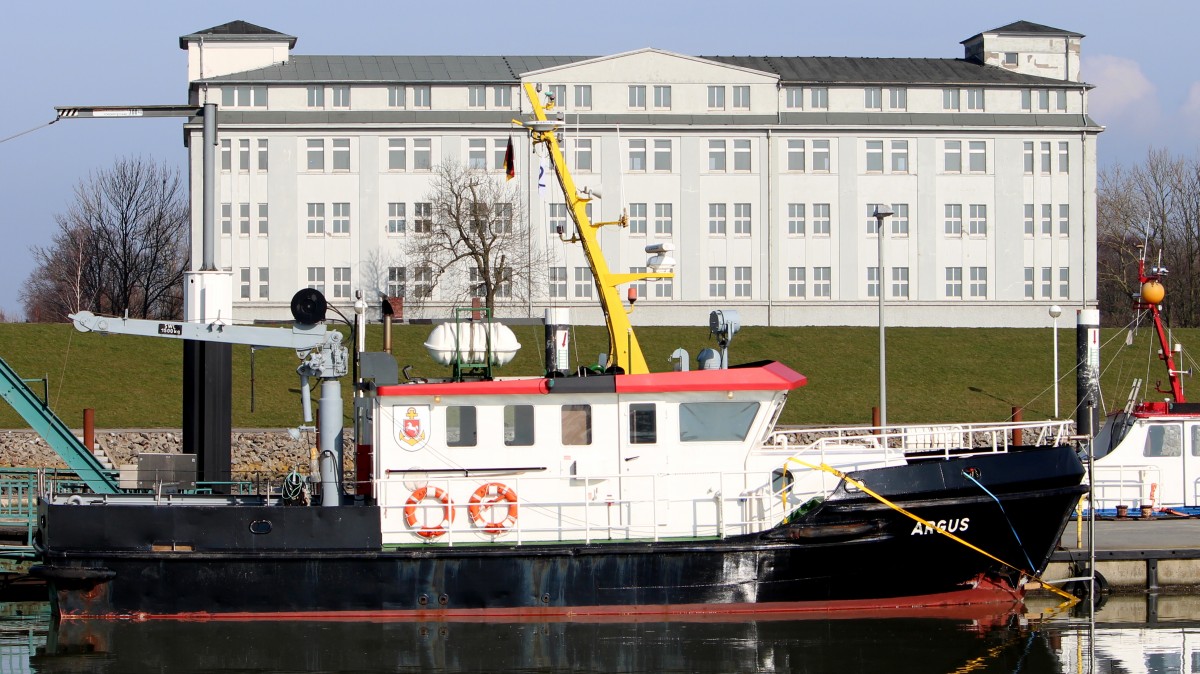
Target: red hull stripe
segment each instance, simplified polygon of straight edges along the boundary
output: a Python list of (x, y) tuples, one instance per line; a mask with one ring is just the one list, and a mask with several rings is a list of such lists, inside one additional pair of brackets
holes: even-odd
[[(654, 373), (638, 375), (615, 375), (616, 393), (642, 393), (747, 390), (791, 390), (806, 384), (806, 377), (779, 363), (773, 362), (759, 367), (718, 370)], [(441, 395), (536, 395), (549, 393), (546, 378), (397, 385), (379, 387), (377, 393), (380, 397), (389, 396), (407, 397)]]
[(61, 614), (63, 620), (78, 619), (210, 621), (348, 621), (363, 622), (460, 621), (467, 622), (493, 620), (518, 621), (623, 622), (636, 622), (648, 620), (690, 621), (767, 620), (918, 616), (956, 618), (977, 618), (1002, 612), (1021, 602), (1024, 593), (1005, 584), (982, 581), (976, 587), (948, 593), (888, 599), (843, 600), (824, 602), (798, 602), (555, 607), (521, 607), (486, 609), (444, 609), (353, 611), (189, 613), (161, 614), (144, 613), (95, 615)]

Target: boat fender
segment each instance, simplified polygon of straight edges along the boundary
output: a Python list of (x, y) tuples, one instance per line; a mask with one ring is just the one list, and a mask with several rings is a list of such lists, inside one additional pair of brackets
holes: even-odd
[(116, 577), (116, 572), (110, 569), (101, 567), (62, 567), (43, 565), (37, 565), (30, 568), (28, 575), (45, 580), (62, 583), (98, 583), (110, 580)]
[[(515, 525), (518, 517), (518, 509), (516, 492), (502, 483), (490, 482), (479, 487), (470, 497), (468, 511), (474, 523), (486, 533), (495, 536), (505, 533)], [(501, 520), (487, 520), (484, 516), (483, 512), (502, 502), (508, 502), (506, 516)]]
[[(455, 515), (452, 503), (447, 493), (439, 487), (427, 487), (417, 488), (409, 497), (404, 508), (405, 521), (410, 528), (415, 529), (417, 534), (423, 537), (433, 539), (446, 533), (448, 525), (453, 522)], [(419, 526), (419, 522), (417, 514), (418, 506), (421, 502), (431, 497), (441, 503), (443, 516), (442, 520), (436, 525)]]

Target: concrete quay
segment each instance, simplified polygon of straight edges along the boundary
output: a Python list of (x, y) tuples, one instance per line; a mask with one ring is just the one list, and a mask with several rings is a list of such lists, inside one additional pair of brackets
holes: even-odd
[[(1156, 517), (1152, 519), (1108, 519), (1095, 521), (1096, 568), (1114, 591), (1182, 592), (1200, 588), (1200, 518)], [(1076, 563), (1085, 569), (1088, 561), (1088, 521), (1071, 520), (1043, 577), (1049, 583), (1074, 576), (1072, 564)]]

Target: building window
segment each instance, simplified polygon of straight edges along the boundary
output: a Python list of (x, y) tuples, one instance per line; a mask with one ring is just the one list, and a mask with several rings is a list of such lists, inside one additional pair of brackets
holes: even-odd
[(350, 94), (351, 90), (349, 86), (343, 85), (331, 87), (332, 97), (332, 103), (334, 108), (350, 108)]
[(241, 299), (249, 300), (251, 295), (251, 283), (250, 268), (241, 268), (239, 271), (239, 294)]
[(1064, 90), (1055, 90), (1056, 106), (1056, 111), (1065, 112), (1067, 108), (1066, 100), (1067, 96), (1067, 92)]
[(243, 236), (249, 236), (251, 223), (250, 204), (248, 203), (241, 203), (239, 206), (239, 233)]
[(746, 85), (737, 85), (732, 87), (733, 93), (733, 98), (732, 107), (735, 109), (750, 109), (750, 87)]
[(307, 107), (312, 108), (324, 108), (324, 87), (320, 85), (311, 85), (307, 87)]
[(962, 233), (962, 208), (961, 204), (945, 204), (944, 234), (951, 236), (960, 236)]
[(819, 298), (832, 298), (832, 280), (831, 267), (813, 267), (813, 296)]
[(592, 291), (593, 285), (592, 275), (589, 267), (576, 267), (574, 270), (574, 297), (577, 299), (588, 299), (592, 298)]
[(875, 210), (881, 206), (880, 204), (867, 203), (866, 206), (866, 218), (865, 222), (866, 226), (866, 233), (870, 236), (874, 236), (878, 234), (878, 221), (874, 216)]
[(574, 139), (575, 149), (575, 170), (579, 172), (591, 172), (593, 169), (593, 161), (592, 157), (593, 141), (590, 139), (578, 139)]
[(894, 173), (908, 173), (909, 167), (908, 140), (893, 140), (891, 143), (891, 171)]
[(1060, 173), (1067, 173), (1069, 170), (1069, 143), (1064, 141), (1058, 143), (1059, 155), (1058, 169)]
[(954, 111), (958, 111), (960, 108), (960, 91), (957, 89), (943, 89), (943, 110)]
[(258, 292), (258, 297), (261, 299), (269, 299), (269, 267), (260, 267), (258, 270), (258, 279), (259, 283)]
[(486, 107), (486, 87), (482, 85), (472, 85), (468, 87), (468, 107), (473, 108), (482, 108)]
[(961, 298), (963, 295), (962, 280), (962, 269), (959, 267), (945, 267), (945, 294), (947, 298)]
[(1026, 237), (1033, 237), (1035, 234), (1035, 208), (1034, 204), (1024, 204), (1024, 233)]
[(1049, 142), (1042, 142), (1040, 145), (1040, 172), (1043, 174), (1050, 174), (1052, 165), (1052, 144)]
[(648, 220), (646, 203), (629, 203), (629, 231), (631, 235), (640, 235), (644, 236), (647, 232), (647, 224)]
[(486, 155), (487, 151), (487, 143), (486, 139), (473, 138), (468, 140), (468, 168), (472, 170), (477, 170), (482, 171), (487, 169)]
[(308, 287), (315, 289), (324, 295), (325, 289), (325, 269), (322, 267), (307, 267)]
[(752, 267), (745, 266), (734, 267), (734, 297), (749, 298), (752, 296)]
[(500, 234), (513, 234), (513, 205), (510, 203), (497, 203), (493, 205), (493, 231)]
[(670, 237), (673, 232), (673, 204), (669, 203), (655, 203), (655, 232), (656, 236), (665, 237)]
[(568, 283), (566, 267), (549, 267), (549, 294), (552, 299), (566, 299)]
[(806, 297), (806, 269), (803, 267), (788, 267), (788, 297), (801, 298)]
[(889, 89), (889, 110), (905, 110), (907, 107), (907, 89), (901, 88)]
[(805, 204), (801, 203), (788, 203), (788, 234), (794, 236), (804, 236), (806, 228), (806, 213)]
[(890, 218), (891, 224), (891, 234), (894, 236), (907, 237), (909, 233), (909, 205), (906, 203), (895, 203), (891, 205), (894, 215)]
[(574, 106), (576, 110), (589, 110), (592, 106), (592, 89), (591, 85), (574, 85)]
[(223, 235), (230, 235), (232, 231), (232, 204), (226, 203), (221, 203), (221, 231)]
[(268, 172), (268, 139), (258, 139), (257, 142), (257, 158), (258, 162), (257, 169), (260, 172)]
[(713, 236), (726, 236), (727, 211), (727, 206), (723, 203), (709, 203), (709, 234)]
[(404, 108), (406, 103), (405, 96), (406, 91), (404, 86), (400, 85), (392, 85), (387, 88), (388, 94), (388, 107), (395, 108)]
[(404, 267), (389, 267), (386, 290), (388, 297), (405, 297), (406, 287), (406, 271)]
[(1052, 236), (1052, 204), (1043, 204), (1041, 207), (1041, 232), (1043, 236)]
[(1026, 299), (1034, 300), (1035, 294), (1035, 290), (1034, 267), (1024, 267), (1024, 295)]
[(250, 139), (239, 139), (239, 171), (244, 172), (249, 172), (250, 168), (250, 159), (251, 155), (250, 146)]
[(969, 159), (968, 165), (970, 173), (982, 173), (986, 172), (986, 141), (971, 141), (968, 143)]
[(401, 202), (389, 202), (388, 206), (387, 233), (391, 235), (398, 235), (406, 233), (407, 220), (406, 215), (406, 204)]
[(221, 153), (221, 170), (225, 172), (231, 171), (232, 167), (232, 141), (228, 139), (223, 139), (220, 141)]
[(867, 110), (882, 110), (882, 89), (878, 87), (868, 87), (864, 89), (864, 105)]
[(884, 144), (882, 140), (865, 140), (866, 152), (866, 172), (875, 172), (882, 173), (884, 162), (883, 153), (883, 146)]
[(1070, 283), (1069, 279), (1070, 275), (1070, 270), (1066, 267), (1059, 267), (1059, 299), (1069, 299)]
[(813, 211), (812, 215), (813, 225), (813, 234), (819, 236), (829, 236), (831, 233), (831, 227), (830, 204), (826, 203), (813, 204)]
[(787, 170), (792, 171), (805, 171), (805, 141), (800, 139), (789, 139), (787, 142)]
[(555, 105), (560, 108), (565, 108), (567, 103), (566, 96), (566, 85), (558, 84), (548, 86), (548, 94)]
[(265, 236), (269, 234), (268, 203), (260, 203), (258, 206), (258, 234)]
[(891, 267), (892, 282), (891, 297), (899, 299), (908, 299), (909, 295), (909, 271), (908, 267)]
[(432, 167), (432, 146), (431, 139), (427, 138), (415, 138), (413, 145), (413, 169), (419, 171), (429, 171)]
[(972, 298), (986, 299), (987, 295), (987, 267), (970, 267), (970, 287), (969, 291)]
[(628, 147), (629, 149), (629, 171), (645, 172), (646, 168), (646, 139), (630, 139)]
[(1059, 235), (1065, 237), (1070, 235), (1070, 222), (1069, 213), (1070, 209), (1069, 204), (1059, 204)]
[(332, 140), (333, 171), (348, 172), (350, 169), (350, 140), (345, 138), (341, 139), (336, 138)]
[(655, 85), (653, 90), (654, 100), (654, 108), (668, 110), (672, 107), (671, 94), (671, 85)]
[(222, 107), (267, 107), (267, 88), (263, 86), (255, 86), (241, 85), (241, 86), (222, 87)]
[(814, 110), (823, 110), (828, 108), (828, 89), (824, 87), (815, 87), (810, 89), (810, 107)]
[(412, 90), (413, 96), (413, 107), (418, 108), (431, 108), (431, 88), (427, 85), (422, 86), (414, 86)]
[(413, 220), (414, 233), (421, 234), (427, 234), (432, 232), (433, 216), (432, 202), (418, 202), (413, 204), (414, 207)]
[(812, 162), (813, 170), (819, 172), (828, 172), (831, 170), (830, 159), (830, 140), (815, 140), (811, 142), (813, 155)]
[(324, 143), (323, 139), (307, 139), (307, 171), (324, 171)]
[(654, 171), (659, 172), (670, 172), (672, 169), (672, 141), (669, 139), (654, 139)]
[(323, 235), (325, 232), (325, 203), (307, 203), (307, 235)]
[(1043, 299), (1050, 299), (1052, 291), (1052, 268), (1048, 267), (1041, 267), (1041, 274), (1042, 284), (1041, 295)]
[(493, 88), (493, 106), (499, 109), (508, 109), (512, 107), (512, 87), (506, 86), (497, 86)]
[(803, 87), (788, 86), (784, 88), (785, 96), (785, 107), (788, 109), (803, 109)]
[(351, 297), (350, 291), (351, 285), (351, 268), (347, 267), (333, 267), (334, 293), (334, 297), (337, 298), (347, 299)]
[(944, 171), (947, 173), (961, 173), (962, 169), (962, 154), (961, 141), (945, 141), (944, 146)]
[(985, 111), (985, 102), (984, 89), (980, 88), (970, 88), (966, 90), (967, 98), (967, 109), (970, 111)]
[(726, 140), (709, 139), (709, 171), (716, 172), (722, 172), (726, 171)]
[[(637, 281), (629, 283), (629, 287), (633, 290), (635, 298), (643, 298), (647, 297), (647, 284), (645, 280)], [(647, 267), (629, 267), (629, 274), (643, 274), (647, 272)]]
[(716, 86), (710, 85), (708, 88), (708, 109), (721, 110), (725, 109), (725, 100), (726, 86)]
[(736, 235), (749, 236), (752, 232), (752, 217), (751, 215), (752, 203), (734, 203), (734, 209), (733, 232)]
[(709, 284), (708, 297), (721, 298), (726, 297), (726, 268), (719, 266), (710, 266), (708, 269), (708, 276)]
[(660, 279), (653, 284), (654, 292), (654, 297), (657, 299), (671, 299), (673, 296), (673, 283), (671, 279)]
[(1023, 143), (1023, 170), (1026, 175), (1031, 175), (1034, 170), (1034, 143), (1027, 141)]
[(414, 292), (416, 297), (427, 298), (432, 297), (433, 291), (433, 269), (427, 266), (422, 266), (415, 269)]
[(751, 143), (751, 139), (735, 139), (733, 142), (733, 165), (734, 171), (741, 172), (750, 172), (752, 168)]
[(879, 269), (876, 265), (872, 267), (867, 267), (867, 294), (869, 298), (875, 298), (879, 297)]
[(628, 107), (631, 109), (646, 109), (646, 87), (643, 85), (628, 85)]
[(1018, 63), (1018, 54), (1015, 52), (1004, 52), (1002, 57), (1002, 61), (1004, 65), (1009, 66), (1016, 66)]
[(345, 235), (350, 233), (350, 204), (346, 202), (338, 202), (332, 204), (332, 229), (331, 233), (335, 235)]
[(971, 204), (969, 207), (969, 234), (975, 236), (985, 236), (988, 230), (987, 225), (987, 208), (986, 204)]
[(567, 232), (567, 205), (564, 203), (552, 203), (548, 205), (548, 224), (552, 232)]
[(406, 170), (406, 156), (407, 146), (406, 139), (400, 138), (390, 138), (388, 141), (388, 170), (393, 171), (402, 171)]

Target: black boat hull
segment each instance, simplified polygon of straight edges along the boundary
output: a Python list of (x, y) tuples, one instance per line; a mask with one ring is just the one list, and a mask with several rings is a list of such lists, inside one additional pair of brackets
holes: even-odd
[[(426, 545), (384, 551), (367, 533), (378, 509), (358, 506), (317, 509), (325, 538), (301, 530), (315, 515), (311, 509), (243, 506), (193, 508), (145, 505), (72, 506), (43, 504), (45, 554), (39, 574), (48, 580), (56, 613), (62, 617), (209, 617), (244, 618), (466, 615), (520, 616), (730, 613), (878, 608), (1011, 601), (1020, 596), (1017, 567), (1029, 573), (1043, 570), (1082, 491), (1078, 461), (1069, 451), (1041, 450), (1027, 453), (1022, 468), (1006, 478), (1013, 455), (932, 462), (855, 474), (902, 508), (972, 544), (965, 546), (863, 493), (839, 487), (825, 502), (793, 521), (761, 533), (719, 539), (565, 544), (452, 546)], [(289, 535), (275, 548), (244, 532), (265, 520)], [(186, 549), (138, 548), (138, 540), (189, 541)], [(980, 474), (987, 491), (962, 478), (968, 469)]]

